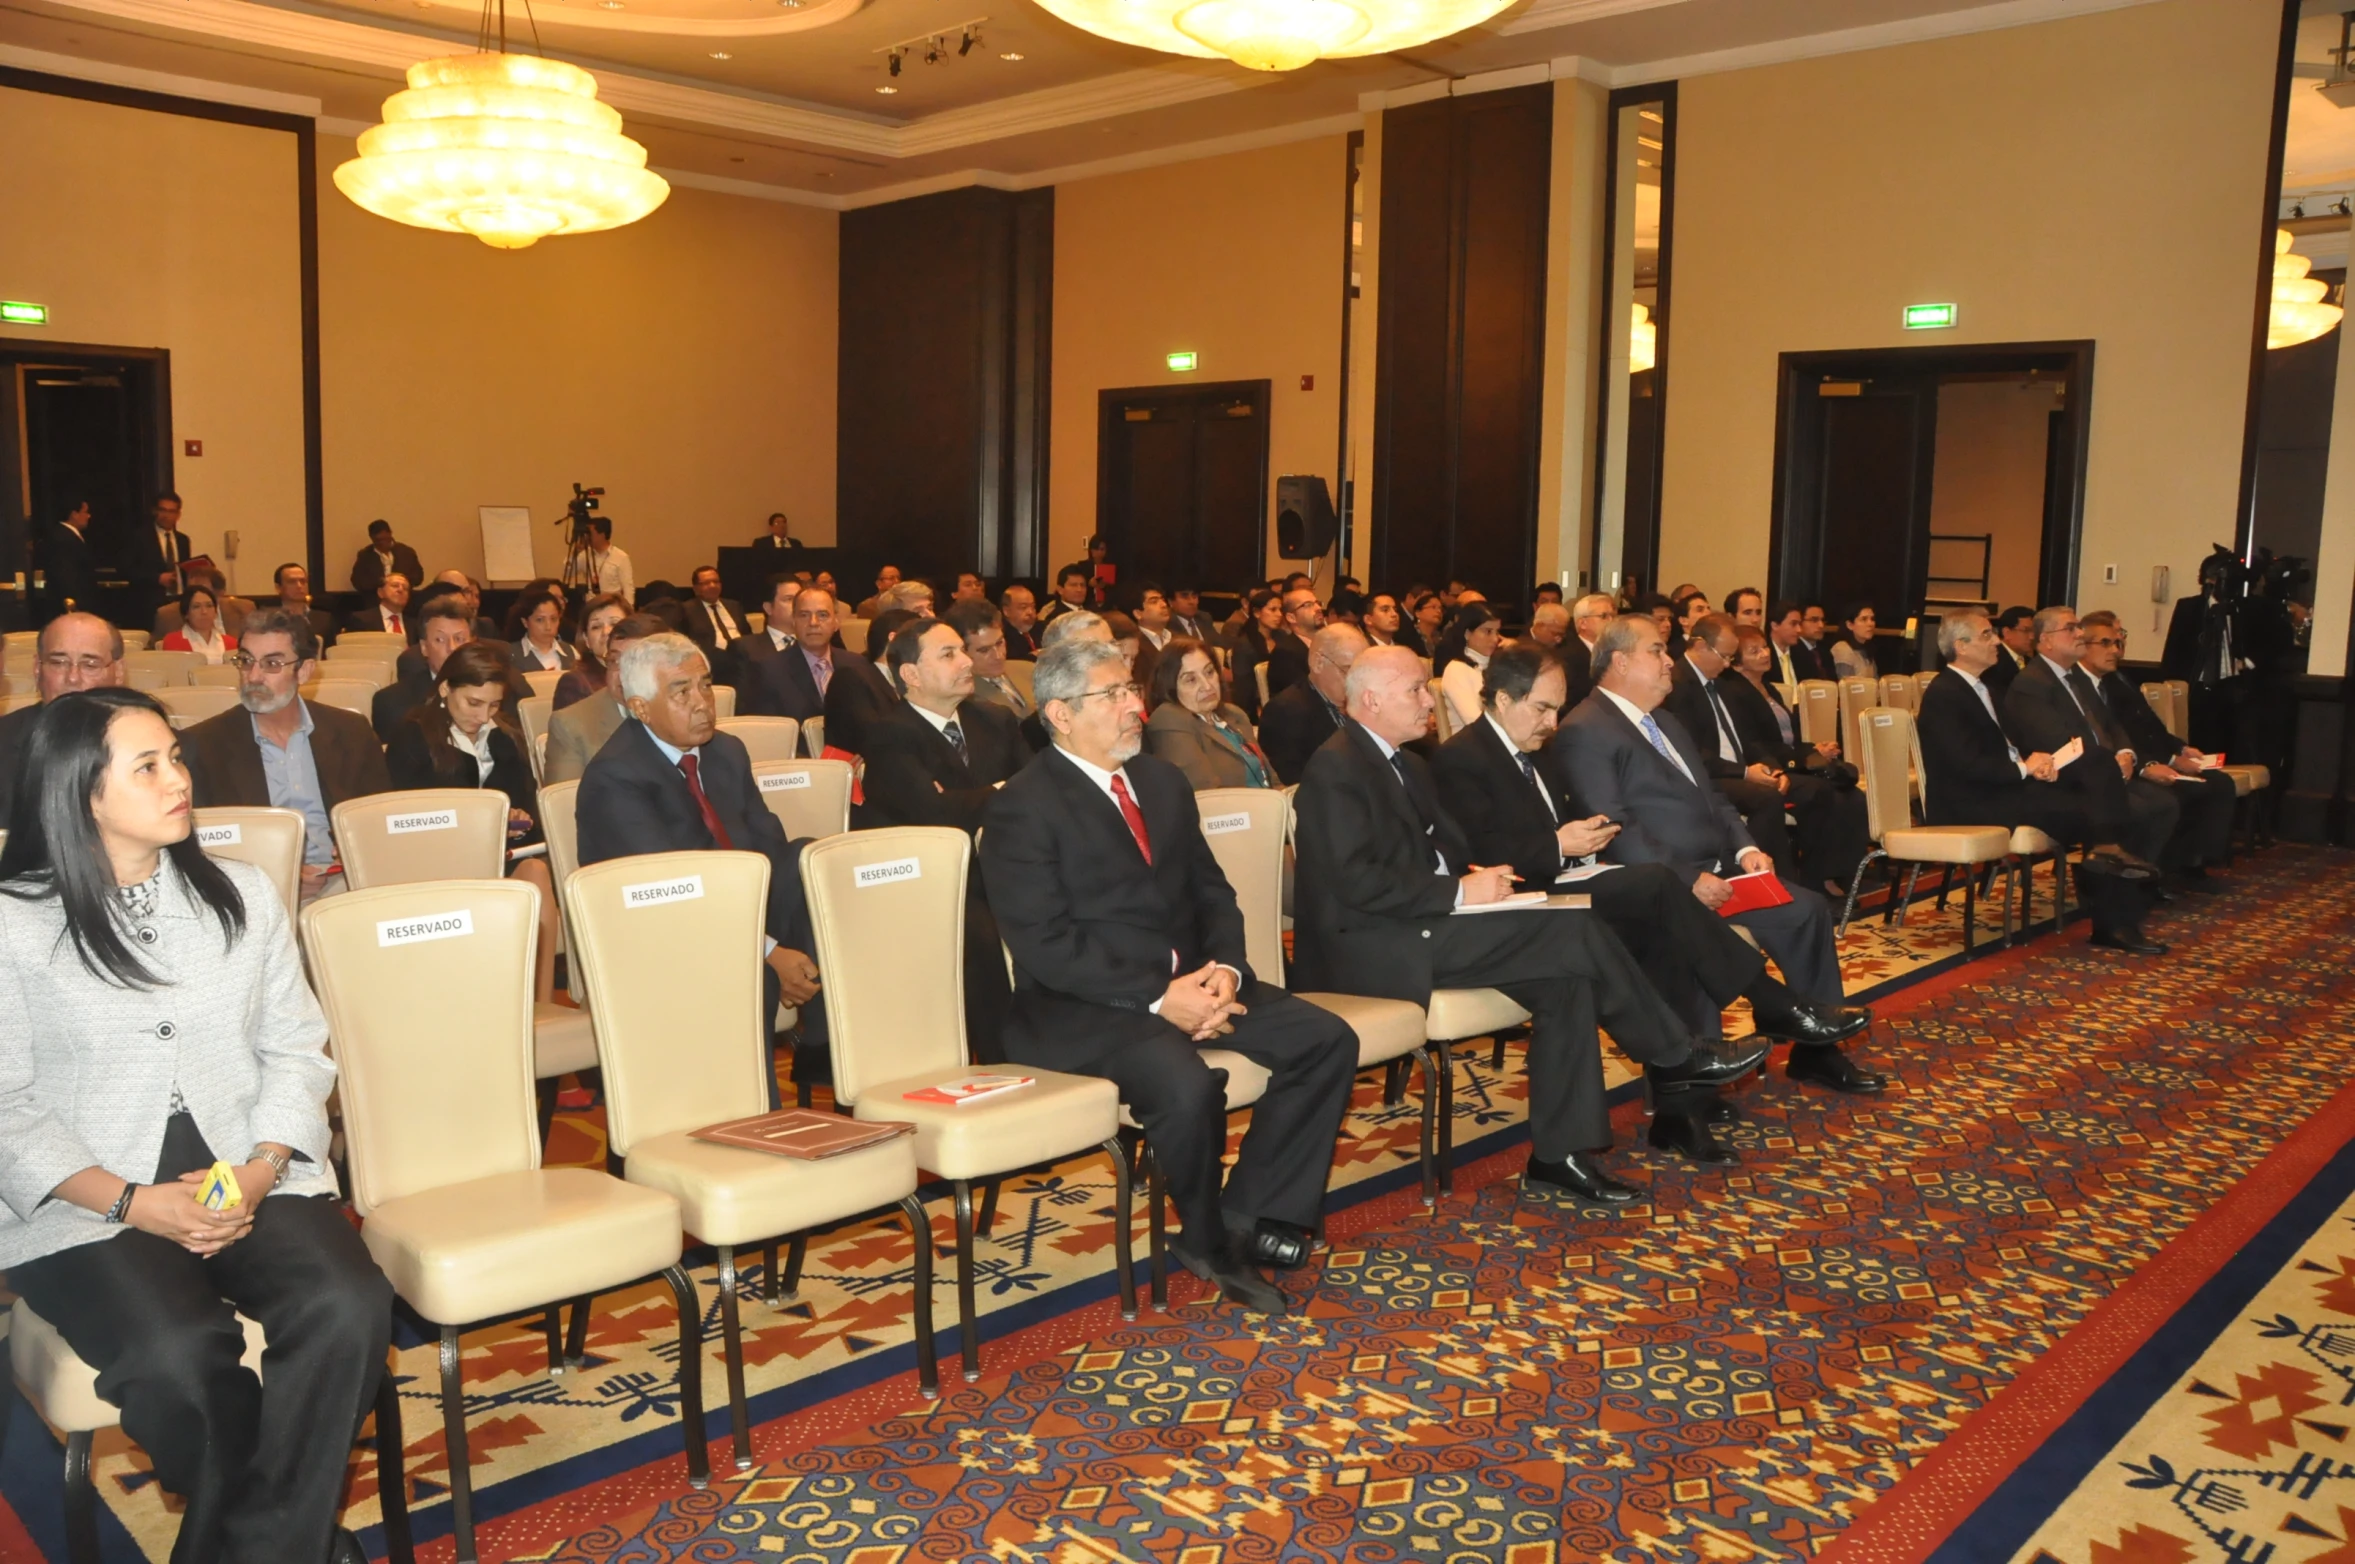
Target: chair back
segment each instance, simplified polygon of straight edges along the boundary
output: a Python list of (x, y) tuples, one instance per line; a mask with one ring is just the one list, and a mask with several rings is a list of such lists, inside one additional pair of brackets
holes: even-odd
[(20, 692), (14, 689), (12, 680), (12, 690), (6, 697), (0, 697), (0, 715), (12, 713), (40, 703), (40, 697), (37, 688), (28, 687)]
[(1288, 791), (1268, 788), (1224, 788), (1199, 791), (1195, 796), (1204, 837), (1233, 890), (1246, 924), (1246, 955), (1255, 974), (1272, 985), (1284, 986), (1284, 956), (1282, 944), (1282, 886), (1284, 850), (1290, 828), (1291, 802)]
[(824, 759), (808, 760), (791, 759), (754, 762), (752, 769), (764, 803), (782, 824), (789, 839), (824, 838), (848, 831), (852, 775), (850, 762)]
[(1922, 697), (1941, 670), (1937, 669), (1916, 670), (1910, 677), (1915, 690), (1912, 705), (1908, 709), (1919, 715)]
[(1911, 713), (1918, 709), (1918, 688), (1910, 674), (1893, 674), (1882, 677), (1879, 682), (1879, 702), (1881, 706)]
[(1253, 671), (1260, 707), (1263, 708), (1271, 698), (1269, 687), (1268, 664), (1263, 659), (1254, 664)]
[(737, 693), (733, 686), (722, 684), (714, 684), (713, 689), (715, 705), (716, 719), (720, 721), (735, 720)]
[(539, 780), (545, 741), (553, 715), (553, 700), (551, 695), (535, 694), (518, 702), (518, 714), (533, 762), (535, 781)]
[(353, 890), (439, 880), (495, 880), (504, 877), (508, 795), (493, 788), (394, 791), (352, 799), (335, 806), (331, 819), (347, 882)]
[[(569, 877), (581, 867), (578, 854), (577, 811), (578, 779), (540, 785), (537, 796), (538, 810), (552, 883), (561, 890)], [(568, 990), (577, 1001), (585, 1003), (586, 989), (577, 963), (568, 964)], [(578, 950), (577, 940), (569, 927), (569, 913), (560, 893), (559, 915), (565, 922), (566, 950)]]
[(804, 753), (814, 758), (823, 756), (825, 745), (825, 720), (822, 715), (809, 718), (802, 725), (802, 746)]
[(711, 851), (652, 854), (611, 860), (571, 872), (563, 882), (574, 960), (581, 964), (604, 1082), (609, 1147), (625, 1157), (637, 1141), (765, 1112), (768, 1104), (766, 1033), (763, 1027), (763, 929), (770, 874), (769, 859), (758, 853)]
[(333, 647), (329, 648), (330, 656), (342, 651), (347, 654), (363, 647), (386, 647), (395, 657), (409, 645), (405, 634), (381, 630), (346, 630), (339, 633)]
[(165, 685), (185, 685), (189, 683), (189, 671), (203, 662), (195, 652), (143, 650), (136, 652), (125, 651), (124, 661), (126, 668), (133, 671), (153, 670), (161, 674)]
[[(126, 666), (125, 683), (127, 687), (153, 694), (181, 682), (171, 670), (145, 666)], [(29, 682), (34, 676), (29, 668), (24, 677)]]
[(1797, 713), (1803, 739), (1808, 743), (1837, 742), (1841, 736), (1838, 714), (1839, 690), (1834, 680), (1803, 680), (1798, 687)]
[(1004, 667), (1004, 679), (1020, 693), (1025, 700), (1035, 706), (1035, 698), (1033, 694), (1033, 682), (1035, 670), (1035, 662), (1027, 660), (1009, 660)]
[(1857, 719), (1862, 711), (1876, 704), (1878, 699), (1877, 680), (1864, 678), (1838, 680), (1842, 756), (1852, 756), (1858, 748)]
[[(801, 872), (824, 984), (835, 1095), (840, 1103), (855, 1103), (868, 1086), (932, 1070), (954, 1070), (967, 1064), (962, 980), (966, 887), (972, 845), (963, 831), (948, 827), (898, 827), (845, 833), (809, 845), (801, 855)], [(926, 974), (924, 982), (910, 982), (910, 973)]]
[(1889, 831), (1913, 826), (1908, 768), (1912, 759), (1914, 726), (1911, 713), (1895, 707), (1869, 707), (1859, 715), (1859, 747), (1852, 757), (1864, 781), (1869, 834), (1877, 844)]
[(563, 675), (563, 670), (530, 669), (522, 671), (522, 677), (534, 696), (552, 698)]
[[(122, 629), (120, 633), (127, 651), (149, 649), (153, 640), (151, 632), (144, 630)], [(23, 643), (29, 647), (36, 644), (38, 632), (21, 632), (31, 638)], [(12, 650), (17, 643), (13, 639), (8, 643)]]
[(297, 811), (271, 807), (217, 806), (192, 810), (193, 833), (198, 844), (212, 857), (254, 864), (265, 871), (280, 894), (291, 921), (299, 912), (301, 871), (306, 841), (305, 818)]
[(374, 694), (381, 687), (360, 679), (324, 678), (303, 689), (304, 698), (316, 705), (324, 705), (351, 712), (364, 718), (372, 716)]
[(186, 726), (240, 706), (239, 692), (235, 687), (167, 685), (152, 692), (177, 726)]
[(793, 718), (769, 716), (726, 717), (718, 722), (719, 730), (742, 740), (753, 762), (792, 760), (798, 752), (800, 724)]
[(838, 627), (839, 640), (845, 649), (856, 655), (866, 656), (869, 619), (852, 617), (840, 621)]
[(539, 1166), (541, 1148), (536, 1125), (532, 988), (538, 917), (537, 890), (523, 882), (495, 880), (384, 887), (317, 899), (300, 917), (302, 936), (337, 1066), (354, 1206), (363, 1216), (385, 1202), (424, 1190)]
[(2168, 731), (2180, 743), (2189, 743), (2189, 682), (2182, 680), (2169, 680), (2165, 682), (2168, 693), (2169, 707), (2166, 716)]
[(1445, 743), (1458, 729), (1444, 686), (1444, 680), (1435, 677), (1428, 680), (1428, 686), (1433, 700), (1437, 742)]
[(241, 672), (232, 664), (225, 662), (221, 664), (200, 663), (189, 670), (189, 684), (196, 687), (224, 687), (234, 690), (240, 685)]

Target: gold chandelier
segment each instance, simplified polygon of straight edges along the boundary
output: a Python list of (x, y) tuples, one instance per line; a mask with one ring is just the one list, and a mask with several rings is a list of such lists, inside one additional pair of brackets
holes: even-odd
[(1629, 361), (1629, 374), (1640, 374), (1655, 367), (1657, 327), (1649, 318), (1647, 306), (1637, 303), (1632, 306)]
[(2287, 229), (2277, 229), (2267, 349), (2288, 347), (2316, 339), (2340, 325), (2343, 308), (2324, 302), (2329, 285), (2307, 276), (2312, 262), (2291, 252), (2293, 237)]
[(1044, 9), (1072, 25), (1112, 40), (1154, 50), (1202, 58), (1227, 58), (1254, 70), (1294, 71), (1316, 59), (1376, 55), (1411, 47), (1469, 28), (1505, 9), (1512, 0), (1038, 0)]
[(613, 229), (644, 218), (668, 197), (668, 183), (645, 167), (645, 147), (620, 134), (622, 116), (598, 99), (591, 74), (564, 62), (505, 52), (505, 17), (501, 5), (496, 50), (491, 49), (487, 14), (483, 52), (430, 59), (408, 67), (408, 88), (384, 101), (384, 122), (358, 137), (359, 156), (335, 168), (335, 184), (349, 199), (370, 212), (410, 226), (469, 233), (495, 248), (523, 249), (545, 236)]

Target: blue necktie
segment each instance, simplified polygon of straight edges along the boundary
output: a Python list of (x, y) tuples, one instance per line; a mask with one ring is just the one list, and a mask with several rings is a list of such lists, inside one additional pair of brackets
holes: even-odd
[(1693, 780), (1690, 772), (1667, 740), (1663, 731), (1649, 712), (1642, 719), (1640, 726), (1648, 740), (1658, 753), (1672, 765), (1688, 782)]

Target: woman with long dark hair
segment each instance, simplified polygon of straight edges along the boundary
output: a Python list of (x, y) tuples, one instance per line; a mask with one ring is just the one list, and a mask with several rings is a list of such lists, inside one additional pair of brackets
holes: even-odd
[(1856, 601), (1844, 606), (1840, 614), (1842, 629), (1830, 648), (1836, 678), (1878, 678), (1877, 662), (1871, 649), (1877, 633), (1877, 620), (1874, 606), (1868, 602)]
[(1261, 588), (1250, 593), (1246, 600), (1247, 618), (1236, 637), (1231, 656), (1233, 702), (1256, 724), (1262, 706), (1256, 668), (1268, 660), (1284, 627), (1281, 593)]
[(584, 605), (574, 664), (557, 683), (552, 710), (560, 710), (605, 689), (607, 682), (606, 662), (611, 632), (631, 612), (630, 605), (617, 594), (603, 594), (589, 599)]
[[(348, 1451), (374, 1395), (389, 1343), (391, 1290), (341, 1211), (329, 1158), (327, 1025), (305, 979), (284, 905), (262, 869), (209, 858), (191, 836), (190, 780), (162, 707), (144, 692), (103, 687), (49, 701), (27, 734), (0, 875), (0, 1264), (11, 1286), (98, 1373), (97, 1387), (184, 1509), (173, 1562), (365, 1559), (355, 1540), (337, 1529)], [(216, 1161), (234, 1162), (240, 1203), (215, 1211), (197, 1200), (199, 1182)], [(261, 1324), (268, 1340), (266, 1385), (243, 1367), (239, 1311)]]
[(1459, 729), (1479, 720), (1482, 712), (1482, 673), (1500, 640), (1502, 620), (1498, 611), (1483, 599), (1460, 602), (1451, 612), (1435, 648), (1433, 666), (1449, 704), (1454, 726)]

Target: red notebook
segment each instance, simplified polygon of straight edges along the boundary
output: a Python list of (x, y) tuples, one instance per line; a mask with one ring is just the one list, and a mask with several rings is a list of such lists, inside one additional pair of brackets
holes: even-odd
[(1718, 910), (1722, 917), (1732, 917), (1742, 913), (1791, 903), (1793, 898), (1774, 871), (1770, 869), (1731, 877), (1727, 880), (1733, 894)]

